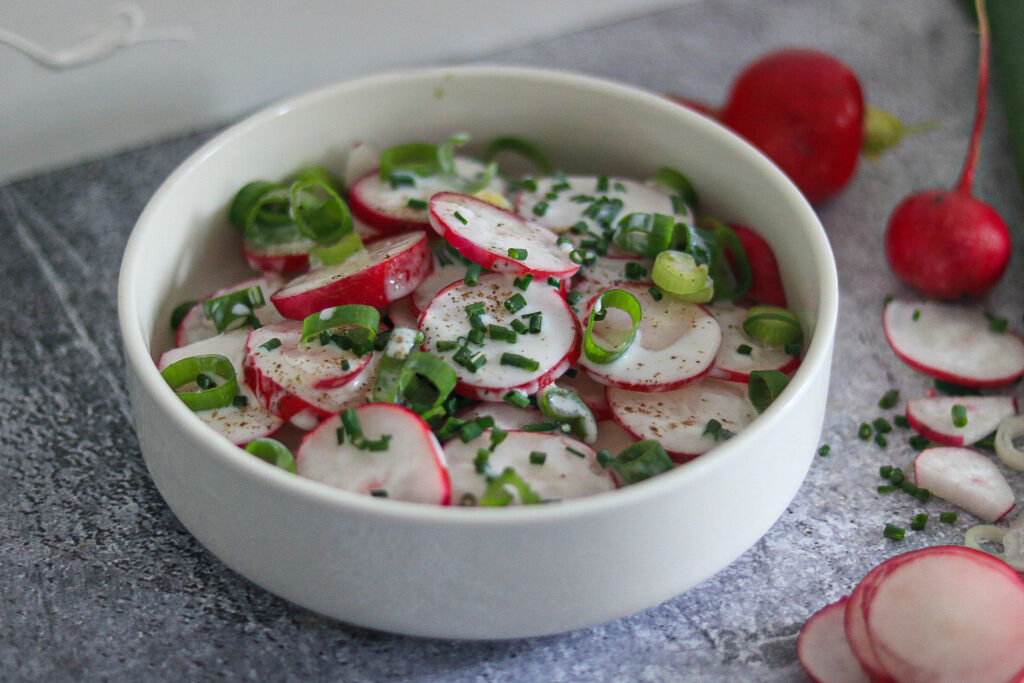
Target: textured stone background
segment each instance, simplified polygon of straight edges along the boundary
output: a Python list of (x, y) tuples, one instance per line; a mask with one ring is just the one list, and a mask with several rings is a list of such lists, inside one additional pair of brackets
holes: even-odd
[[(0, 680), (196, 679), (321, 679), (355, 681), (803, 680), (795, 655), (795, 636), (808, 614), (845, 593), (878, 561), (907, 549), (960, 540), (974, 520), (964, 513), (953, 526), (936, 524), (895, 544), (880, 535), (886, 521), (908, 526), (913, 513), (951, 509), (939, 500), (920, 506), (911, 497), (877, 495), (879, 464), (907, 464), (913, 455), (901, 433), (886, 450), (856, 439), (857, 425), (884, 414), (875, 404), (886, 388), (901, 388), (904, 398), (924, 392), (931, 384), (896, 361), (881, 336), (880, 313), (885, 295), (906, 294), (889, 275), (879, 247), (887, 214), (905, 194), (927, 186), (950, 186), (957, 177), (973, 113), (976, 43), (971, 27), (952, 0), (709, 0), (489, 57), (484, 60), (568, 68), (717, 102), (740, 66), (771, 47), (798, 44), (823, 48), (843, 58), (860, 75), (869, 100), (912, 122), (935, 121), (939, 129), (912, 139), (876, 163), (862, 163), (850, 188), (819, 211), (836, 253), (842, 289), (840, 326), (824, 435), (833, 454), (816, 459), (797, 498), (766, 536), (732, 565), (693, 590), (654, 609), (596, 628), (552, 637), (495, 643), (428, 641), (374, 633), (333, 622), (287, 604), (226, 569), (185, 531), (165, 506), (145, 471), (132, 427), (124, 385), (115, 307), (116, 282), (121, 253), (134, 220), (163, 177), (215, 131), (207, 131), (0, 187), (0, 272), (7, 290), (0, 307)], [(999, 210), (1019, 238), (1024, 200), (1014, 178), (1001, 111), (991, 108), (975, 190)], [(1021, 324), (1022, 252), (1019, 240), (1010, 271), (995, 293), (977, 305)], [(1024, 475), (1009, 477), (1017, 492), (1024, 492)]]

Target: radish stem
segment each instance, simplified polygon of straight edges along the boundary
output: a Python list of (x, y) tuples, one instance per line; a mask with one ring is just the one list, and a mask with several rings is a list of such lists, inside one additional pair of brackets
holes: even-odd
[(989, 72), (989, 46), (990, 38), (989, 25), (984, 0), (974, 0), (978, 18), (979, 38), (979, 54), (976, 110), (970, 139), (961, 174), (954, 188), (957, 192), (970, 195), (973, 183), (974, 172), (979, 154), (980, 140), (987, 107), (987, 88)]

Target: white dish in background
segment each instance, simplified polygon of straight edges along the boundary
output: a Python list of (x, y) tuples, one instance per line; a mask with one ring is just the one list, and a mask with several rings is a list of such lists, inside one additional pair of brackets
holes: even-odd
[[(143, 457), (162, 496), (192, 534), (227, 565), (265, 589), (312, 610), (359, 626), (421, 636), (479, 639), (542, 635), (599, 624), (662, 603), (721, 570), (757, 541), (784, 511), (802, 482), (815, 452), (823, 421), (838, 305), (837, 276), (827, 238), (813, 211), (793, 185), (762, 155), (714, 122), (645, 91), (581, 75), (525, 68), (475, 66), (386, 73), (325, 88), (271, 107), (226, 130), (193, 154), (158, 189), (139, 219), (126, 249), (120, 277), (119, 310), (131, 398)], [(354, 495), (288, 474), (241, 451), (204, 426), (163, 382), (153, 359), (173, 343), (167, 322), (173, 306), (249, 275), (239, 253), (237, 233), (226, 222), (226, 208), (236, 189), (254, 178), (279, 179), (307, 164), (323, 164), (340, 173), (352, 143), (363, 140), (381, 147), (405, 141), (437, 141), (465, 131), (479, 144), (499, 135), (516, 135), (534, 141), (561, 169), (646, 177), (665, 164), (685, 172), (698, 189), (703, 207), (724, 218), (756, 227), (775, 249), (791, 308), (799, 314), (810, 341), (802, 364), (781, 397), (742, 433), (676, 470), (618, 491), (552, 505), (497, 509), (433, 507)]]

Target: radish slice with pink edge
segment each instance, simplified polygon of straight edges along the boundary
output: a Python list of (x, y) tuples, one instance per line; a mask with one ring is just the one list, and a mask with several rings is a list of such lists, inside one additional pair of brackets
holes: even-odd
[(914, 459), (915, 484), (919, 487), (928, 489), (932, 494), (955, 505), (988, 522), (994, 522), (1004, 517), (1016, 504), (1014, 494), (999, 469), (988, 456), (969, 448), (940, 446), (923, 449)]
[[(437, 341), (451, 342), (467, 336), (473, 328), (465, 307), (480, 302), (484, 309), (480, 319), (485, 325), (498, 325), (509, 329), (513, 320), (525, 320), (528, 315), (539, 312), (541, 316), (541, 332), (517, 334), (515, 343), (486, 338), (481, 346), (469, 343), (466, 348), (475, 353), (482, 353), (486, 362), (474, 372), (450, 359), (458, 350), (439, 353), (454, 369), (458, 378), (456, 392), (474, 399), (500, 401), (509, 391), (518, 390), (528, 395), (533, 394), (559, 377), (578, 360), (580, 331), (574, 314), (557, 290), (543, 282), (534, 281), (523, 290), (515, 285), (515, 276), (500, 274), (485, 274), (480, 277), (477, 286), (468, 286), (460, 280), (441, 291), (420, 316), (419, 328), (424, 334), (423, 350), (437, 352)], [(502, 363), (502, 357), (508, 353), (534, 361), (538, 364), (532, 369)], [(518, 296), (525, 300), (525, 304), (514, 313), (504, 303)]]
[(716, 419), (723, 429), (735, 435), (757, 417), (758, 412), (747, 397), (747, 385), (707, 378), (675, 390), (664, 392), (651, 392), (633, 391), (611, 387), (607, 389), (608, 401), (616, 421), (637, 440), (658, 440), (675, 462), (684, 462), (708, 451), (726, 438), (725, 434), (714, 435), (706, 430), (710, 421)]
[(865, 598), (869, 592), (873, 591), (876, 581), (888, 571), (889, 567), (884, 562), (872, 569), (857, 585), (851, 593), (845, 607), (843, 618), (844, 630), (847, 642), (853, 655), (873, 681), (886, 682), (892, 680), (875, 653), (873, 645), (867, 629), (864, 607)]
[(871, 679), (854, 655), (846, 638), (844, 626), (844, 618), (848, 598), (844, 596), (835, 602), (828, 604), (810, 617), (804, 624), (799, 633), (797, 640), (797, 657), (806, 674), (817, 683), (869, 683)]
[(612, 419), (612, 412), (607, 400), (605, 386), (595, 381), (590, 375), (576, 368), (572, 374), (568, 371), (556, 380), (556, 384), (573, 392), (586, 404), (593, 414), (595, 419), (599, 421)]
[(480, 402), (459, 411), (455, 417), (468, 421), (483, 417), (491, 417), (494, 421), (494, 427), (506, 430), (521, 430), (527, 426), (547, 423), (548, 419), (536, 408), (521, 408), (505, 402), (488, 401), (490, 402)]
[[(263, 277), (249, 279), (215, 291), (203, 300), (208, 300), (254, 286), (259, 286), (266, 303), (252, 312), (262, 324), (270, 324), (284, 320), (270, 301), (270, 296), (285, 283), (279, 275), (268, 275)], [(217, 336), (218, 332), (213, 321), (206, 317), (201, 300), (184, 316), (176, 332), (176, 346), (184, 346), (205, 339)]]
[(1003, 681), (1018, 680), (1024, 673), (1024, 579), (1005, 564), (983, 552), (961, 546), (935, 546), (908, 552), (886, 561), (886, 570), (865, 595), (863, 606), (867, 631), (879, 661), (891, 678), (908, 683), (922, 682)]
[(1005, 385), (1024, 375), (1024, 342), (1016, 333), (991, 331), (989, 319), (980, 310), (928, 301), (915, 302), (895, 299), (889, 302), (885, 309), (883, 319), (886, 337), (895, 354), (913, 369), (935, 378), (964, 386), (977, 387), (992, 387)]
[(246, 341), (249, 335), (249, 329), (239, 329), (166, 351), (158, 360), (157, 367), (162, 370), (171, 364), (188, 357), (209, 354), (221, 355), (228, 358), (235, 370), (239, 395), (245, 399), (244, 405), (233, 404), (225, 407), (195, 412), (202, 421), (233, 443), (243, 445), (256, 438), (271, 436), (284, 424), (284, 420), (264, 408), (254, 393), (243, 379), (243, 358)]
[(636, 443), (636, 439), (611, 418), (597, 422), (597, 441), (591, 446), (597, 451), (606, 450), (613, 456), (619, 455), (624, 449), (633, 444)]
[[(722, 332), (717, 320), (702, 306), (664, 296), (658, 301), (652, 297), (646, 286), (634, 283), (616, 287), (635, 296), (642, 310), (642, 316), (633, 342), (620, 357), (609, 363), (598, 363), (583, 354), (578, 364), (598, 383), (630, 390), (652, 392), (670, 391), (696, 381), (711, 370), (721, 344)], [(592, 328), (593, 338), (602, 347), (611, 347), (633, 328), (631, 315), (608, 306), (606, 317)], [(590, 300), (581, 316), (585, 320), (597, 299), (597, 295)]]
[[(423, 203), (428, 202), (434, 194), (456, 190), (455, 185), (442, 175), (416, 176), (414, 185), (401, 185), (394, 188), (388, 180), (381, 180), (378, 168), (374, 169), (352, 184), (349, 196), (349, 206), (354, 216), (379, 232), (391, 234), (413, 230), (427, 230), (429, 226), (429, 213)], [(462, 178), (472, 178), (485, 171), (486, 167), (478, 161), (463, 157), (455, 157), (455, 171)], [(491, 192), (503, 196), (507, 190), (503, 179), (495, 176), (485, 188)]]
[[(488, 469), (498, 475), (509, 467), (544, 501), (556, 501), (594, 495), (617, 487), (611, 472), (597, 462), (596, 453), (591, 447), (570, 437), (556, 434), (510, 430), (505, 439), (492, 450), (487, 459)], [(492, 430), (487, 430), (467, 443), (457, 437), (445, 443), (444, 448), (448, 461), (452, 487), (452, 504), (473, 505), (482, 498), (488, 486), (486, 474), (480, 471), (476, 463), (479, 450), (490, 450)], [(544, 453), (543, 463), (531, 462), (530, 453)]]
[[(376, 354), (367, 354), (360, 359), (350, 352), (323, 346), (318, 352), (308, 353), (315, 347), (320, 347), (319, 341), (315, 341), (304, 351), (298, 349), (297, 341), (302, 325), (296, 321), (285, 322), (263, 327), (250, 333), (246, 345), (243, 365), (245, 380), (256, 395), (260, 403), (273, 413), (303, 429), (312, 429), (320, 421), (334, 413), (367, 402), (371, 394), (379, 359)], [(350, 371), (340, 371), (341, 359), (350, 359)], [(285, 347), (285, 343), (275, 347), (271, 339), (289, 340), (290, 349)]]
[[(947, 446), (967, 446), (978, 441), (996, 430), (1003, 419), (1016, 414), (1017, 410), (1016, 398), (1008, 396), (925, 396), (907, 400), (906, 409), (907, 421), (914, 430), (934, 443)], [(967, 423), (961, 427), (955, 426), (953, 418), (953, 409), (958, 405), (964, 408)]]
[[(613, 226), (617, 220), (631, 213), (643, 213), (673, 215), (678, 222), (692, 223), (695, 218), (683, 202), (674, 202), (671, 194), (660, 184), (616, 177), (580, 175), (544, 177), (536, 180), (537, 189), (525, 192), (517, 196), (516, 209), (520, 215), (556, 232), (565, 232), (582, 220), (594, 234), (601, 236), (606, 226)], [(609, 206), (606, 211), (598, 211), (602, 197)], [(588, 197), (591, 201), (580, 201), (581, 197)]]
[(303, 237), (293, 241), (276, 245), (258, 246), (246, 239), (242, 246), (243, 255), (250, 268), (266, 273), (294, 273), (306, 270), (309, 266), (308, 251), (317, 244), (311, 239)]
[(378, 441), (389, 436), (385, 448), (375, 451), (361, 446), (348, 431), (340, 444), (339, 430), (343, 425), (342, 416), (336, 415), (325, 420), (305, 437), (295, 456), (296, 465), (299, 475), (341, 489), (365, 495), (379, 495), (390, 499), (427, 504), (447, 505), (450, 500), (450, 485), (444, 452), (430, 428), (420, 417), (408, 409), (394, 404), (368, 403), (354, 409), (363, 437), (368, 441)]
[(716, 303), (706, 305), (707, 310), (716, 318), (722, 330), (722, 342), (709, 376), (734, 382), (748, 382), (750, 373), (759, 370), (778, 370), (789, 375), (796, 370), (800, 362), (800, 356), (788, 353), (781, 347), (771, 347), (749, 337), (742, 328), (748, 309), (731, 303)]
[(452, 283), (465, 278), (469, 262), (448, 245), (444, 240), (434, 239), (431, 243), (432, 267), (431, 273), (413, 293), (410, 298), (411, 309), (418, 315), (423, 311), (440, 291)]
[(414, 311), (411, 304), (412, 296), (407, 296), (392, 302), (388, 305), (387, 316), (394, 327), (403, 327), (411, 329), (417, 329), (418, 321), (418, 312)]
[(491, 271), (521, 275), (529, 273), (539, 278), (555, 277), (560, 279), (568, 277), (579, 271), (579, 265), (573, 262), (568, 253), (556, 244), (556, 235), (546, 228), (521, 218), (517, 215), (476, 197), (450, 192), (441, 192), (431, 197), (429, 210), (431, 226), (465, 258)]
[(271, 296), (271, 300), (284, 317), (299, 320), (332, 306), (357, 303), (382, 308), (390, 302), (411, 294), (428, 276), (432, 266), (426, 232), (414, 232), (371, 242), (339, 264), (313, 270), (292, 280)]
[[(570, 290), (574, 292), (579, 292), (582, 301), (586, 302), (605, 289), (618, 287), (624, 284), (642, 284), (646, 287), (650, 287), (652, 283), (649, 278), (653, 265), (653, 260), (635, 256), (626, 258), (598, 257), (592, 264), (582, 266), (575, 276), (571, 279)], [(627, 277), (627, 268), (634, 269), (639, 266), (646, 273), (639, 282), (636, 277)], [(629, 266), (630, 262), (635, 266)]]

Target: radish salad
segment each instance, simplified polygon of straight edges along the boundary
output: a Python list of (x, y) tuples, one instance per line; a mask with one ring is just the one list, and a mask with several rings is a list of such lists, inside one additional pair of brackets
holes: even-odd
[[(176, 344), (156, 362), (167, 382), (202, 421), (236, 445), (290, 472), (356, 493), (422, 503), (490, 506), (544, 503), (600, 493), (649, 478), (707, 452), (745, 427), (778, 395), (799, 363), (804, 343), (800, 320), (787, 308), (774, 253), (754, 228), (729, 225), (701, 211), (697, 193), (684, 174), (667, 166), (645, 179), (557, 172), (538, 149), (518, 137), (494, 139), (479, 159), (455, 153), (470, 138), (460, 134), (438, 144), (417, 141), (379, 150), (362, 143), (352, 149), (340, 179), (323, 167), (309, 167), (284, 180), (253, 180), (230, 199), (229, 220), (241, 233), (241, 255), (255, 272), (252, 277), (175, 308)], [(513, 157), (534, 167), (536, 173), (512, 178), (499, 172), (498, 161)]]

